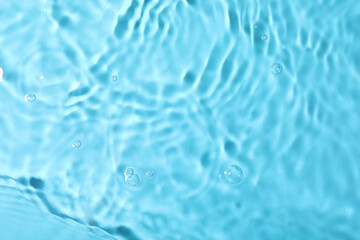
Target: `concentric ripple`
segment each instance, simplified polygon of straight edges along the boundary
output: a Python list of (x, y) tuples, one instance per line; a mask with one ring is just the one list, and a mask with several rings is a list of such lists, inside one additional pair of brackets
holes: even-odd
[(359, 179), (360, 93), (360, 50), (358, 46), (360, 6), (356, 0), (273, 1), (197, 0), (56, 1), (0, 1), (0, 147), (0, 239), (126, 239), (130, 240), (153, 239), (357, 239), (360, 220), (359, 195), (355, 187)]

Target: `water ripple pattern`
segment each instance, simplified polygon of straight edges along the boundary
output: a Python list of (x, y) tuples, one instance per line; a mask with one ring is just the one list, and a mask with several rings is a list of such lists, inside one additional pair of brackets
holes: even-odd
[(360, 179), (360, 43), (360, 3), (356, 0), (292, 0), (122, 0), (75, 1), (66, 0), (14, 1), (0, 0), (0, 183), (0, 239), (60, 239), (125, 239), (129, 240), (152, 239), (222, 240), (249, 239), (330, 239), (360, 239), (360, 192), (358, 186)]

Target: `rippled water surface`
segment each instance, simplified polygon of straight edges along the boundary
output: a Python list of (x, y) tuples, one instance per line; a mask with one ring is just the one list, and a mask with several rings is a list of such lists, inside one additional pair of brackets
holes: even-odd
[(125, 239), (129, 240), (152, 239), (218, 240), (262, 239), (287, 240), (320, 239), (360, 239), (360, 161), (360, 26), (360, 2), (356, 0), (153, 0), (44, 0), (32, 1), (0, 0), (0, 240)]

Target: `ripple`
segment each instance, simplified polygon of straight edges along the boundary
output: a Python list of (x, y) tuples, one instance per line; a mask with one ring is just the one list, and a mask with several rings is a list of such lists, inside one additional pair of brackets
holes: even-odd
[[(114, 238), (141, 239), (234, 239), (253, 234), (256, 239), (276, 236), (283, 239), (283, 223), (290, 227), (287, 235), (300, 235), (305, 239), (339, 238), (339, 233), (349, 239), (354, 238), (359, 209), (355, 206), (359, 199), (352, 189), (358, 178), (358, 170), (359, 102), (358, 80), (360, 52), (355, 40), (359, 33), (357, 26), (359, 12), (354, 1), (268, 1), (131, 0), (127, 1), (75, 1), (43, 3), (2, 4), (0, 35), (0, 64), (5, 73), (0, 89), (0, 108), (5, 114), (0, 116), (0, 131), (4, 140), (0, 146), (1, 172), (13, 175), (18, 183), (0, 186), (0, 191), (14, 186), (44, 215), (54, 215), (68, 223), (75, 221), (87, 227), (83, 232), (99, 232), (103, 230)], [(42, 100), (30, 105), (18, 100), (26, 93), (34, 93)], [(35, 218), (29, 230), (20, 226), (18, 233), (30, 236), (39, 221)], [(86, 149), (72, 141), (75, 135), (86, 143)], [(11, 205), (3, 205), (3, 216), (11, 215)], [(342, 225), (327, 232), (328, 226), (337, 226), (339, 221)], [(14, 198), (4, 193), (5, 202)], [(307, 219), (310, 227), (302, 224), (301, 219)], [(268, 74), (280, 77), (282, 81), (276, 81)], [(17, 196), (12, 201), (18, 204), (21, 197)], [(0, 224), (7, 229), (8, 220)], [(234, 165), (224, 167), (230, 160)], [(216, 179), (221, 169), (221, 179)], [(125, 166), (137, 166), (130, 170)]]
[(138, 6), (139, 6), (139, 2), (136, 0), (132, 0), (130, 5), (125, 14), (118, 17), (116, 25), (114, 31), (114, 33), (117, 38), (121, 38), (125, 35), (128, 30), (129, 26), (129, 22), (134, 16), (135, 11)]
[[(26, 81), (18, 82), (18, 84), (24, 88), (41, 88), (47, 86), (51, 86), (59, 84), (69, 83), (75, 78), (80, 78), (80, 72), (78, 67), (77, 69), (73, 59), (76, 58), (76, 54), (72, 56), (68, 54), (71, 47), (67, 46), (58, 45), (54, 42), (53, 44), (46, 46), (38, 46), (29, 51), (19, 62), (19, 75), (24, 79), (34, 79), (31, 81)], [(76, 52), (73, 49), (72, 52)]]
[(236, 35), (237, 34), (238, 34), (240, 29), (239, 26), (239, 18), (237, 14), (234, 10), (229, 10), (228, 14), (230, 22), (230, 29), (232, 33)]
[(44, 183), (41, 179), (33, 177), (31, 177), (29, 181), (30, 185), (36, 189), (43, 189), (44, 185)]
[(3, 70), (0, 66), (0, 82), (3, 81)]
[(135, 240), (139, 239), (133, 231), (129, 228), (125, 226), (120, 226), (116, 228), (116, 232), (125, 238), (130, 240), (131, 239)]

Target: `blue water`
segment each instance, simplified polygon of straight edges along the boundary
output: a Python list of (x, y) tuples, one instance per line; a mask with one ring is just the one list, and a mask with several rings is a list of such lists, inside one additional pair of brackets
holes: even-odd
[(91, 240), (123, 239), (130, 240), (172, 239), (199, 240), (305, 240), (360, 240), (360, 43), (360, 2), (356, 0), (104, 0), (36, 0), (0, 0), (0, 240)]

